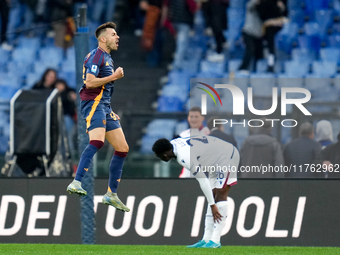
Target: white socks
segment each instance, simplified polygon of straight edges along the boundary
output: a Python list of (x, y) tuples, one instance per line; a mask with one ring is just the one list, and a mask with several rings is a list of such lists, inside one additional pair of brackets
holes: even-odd
[(208, 205), (207, 211), (205, 219), (205, 227), (204, 234), (202, 240), (206, 241), (207, 243), (210, 239), (211, 240), (216, 243), (220, 243), (220, 239), (221, 233), (226, 223), (226, 219), (228, 214), (228, 202), (226, 201), (221, 201), (216, 203), (216, 207), (217, 206), (219, 211), (222, 216), (222, 220), (218, 223), (214, 223), (211, 207)]
[[(221, 202), (217, 202), (216, 205), (217, 206), (219, 211), (222, 216), (222, 220), (220, 222), (216, 223), (213, 224), (213, 229), (212, 234), (210, 238), (210, 240), (216, 243), (219, 243), (220, 241), (221, 234), (224, 227), (225, 226), (228, 213), (228, 202), (226, 201), (219, 201)], [(210, 211), (211, 213), (211, 208)]]
[(207, 243), (210, 240), (213, 233), (214, 227), (214, 222), (211, 208), (208, 204), (207, 211), (205, 218), (205, 225), (204, 234), (202, 240), (203, 240)]

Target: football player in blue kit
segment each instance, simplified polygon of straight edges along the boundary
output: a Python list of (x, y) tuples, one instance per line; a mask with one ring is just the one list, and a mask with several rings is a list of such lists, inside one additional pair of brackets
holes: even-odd
[(124, 205), (117, 195), (117, 188), (121, 179), (123, 164), (128, 152), (129, 148), (119, 121), (119, 117), (115, 114), (111, 108), (111, 98), (114, 88), (114, 81), (124, 77), (124, 71), (122, 67), (118, 67), (115, 71), (110, 52), (118, 49), (119, 43), (119, 37), (116, 31), (116, 24), (112, 22), (108, 22), (99, 26), (95, 32), (96, 37), (98, 41), (98, 47), (90, 52), (85, 58), (83, 69), (83, 79), (84, 83), (79, 93), (81, 100), (80, 106), (82, 115), (86, 122), (86, 131), (89, 135), (89, 143), (82, 153), (75, 178), (67, 188), (67, 190), (70, 194), (74, 193), (83, 196), (88, 193), (82, 188), (81, 183), (82, 178), (88, 170), (92, 162), (93, 156), (104, 144), (105, 138), (112, 145), (115, 150), (109, 168), (109, 180), (107, 192), (104, 196), (102, 200), (104, 204), (111, 205), (117, 209), (128, 212), (130, 209)]

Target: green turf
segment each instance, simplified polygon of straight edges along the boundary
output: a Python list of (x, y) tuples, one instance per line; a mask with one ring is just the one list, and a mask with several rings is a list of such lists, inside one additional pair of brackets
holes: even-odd
[(0, 255), (9, 254), (30, 254), (34, 255), (47, 254), (61, 254), (65, 255), (80, 254), (115, 254), (113, 255), (122, 254), (153, 254), (157, 255), (166, 254), (188, 254), (193, 255), (218, 254), (250, 254), (254, 255), (271, 254), (286, 254), (298, 255), (313, 254), (340, 254), (340, 248), (326, 247), (277, 247), (269, 246), (271, 247), (257, 246), (224, 246), (219, 249), (190, 249), (183, 246), (176, 246), (132, 245), (73, 245), (51, 244), (0, 244)]

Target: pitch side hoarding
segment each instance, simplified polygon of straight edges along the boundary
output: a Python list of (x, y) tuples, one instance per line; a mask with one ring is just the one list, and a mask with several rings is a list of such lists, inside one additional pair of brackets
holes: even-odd
[[(279, 245), (302, 246), (339, 246), (340, 226), (339, 180), (270, 180), (266, 179), (248, 180), (241, 180), (230, 190), (229, 211), (228, 220), (221, 239), (222, 245)], [(196, 179), (136, 179), (123, 180), (119, 188), (119, 196), (132, 210), (128, 213), (123, 213), (101, 203), (101, 197), (106, 192), (107, 180), (97, 179), (95, 183), (95, 196), (94, 201), (96, 216), (96, 244), (152, 244), (185, 245), (193, 243), (202, 237), (204, 225), (204, 217), (207, 205)], [(0, 242), (5, 243), (81, 243), (80, 218), (80, 198), (74, 195), (68, 195), (65, 191), (70, 179), (7, 179), (0, 179)]]

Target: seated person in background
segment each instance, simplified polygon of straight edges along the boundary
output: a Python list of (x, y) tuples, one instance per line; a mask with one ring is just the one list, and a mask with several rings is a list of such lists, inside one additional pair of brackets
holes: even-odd
[[(181, 137), (189, 137), (197, 135), (208, 135), (210, 132), (208, 128), (203, 125), (204, 120), (204, 116), (201, 113), (201, 108), (199, 107), (192, 107), (189, 111), (188, 117), (188, 121), (190, 128), (181, 132), (179, 135)], [(190, 176), (190, 171), (187, 169), (183, 168), (181, 173), (178, 178), (189, 178)]]
[(55, 69), (49, 68), (43, 73), (43, 74), (41, 79), (37, 82), (34, 84), (33, 89), (54, 89), (54, 84), (57, 79), (57, 73)]

